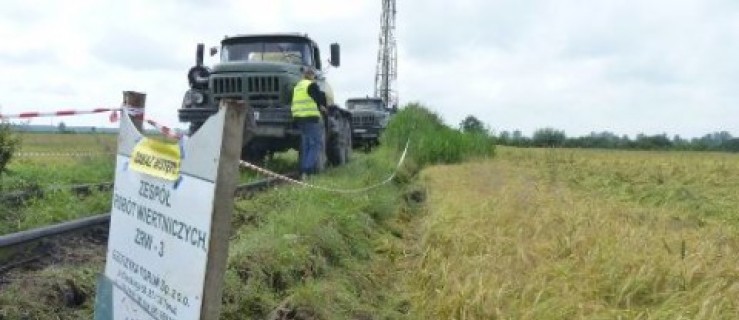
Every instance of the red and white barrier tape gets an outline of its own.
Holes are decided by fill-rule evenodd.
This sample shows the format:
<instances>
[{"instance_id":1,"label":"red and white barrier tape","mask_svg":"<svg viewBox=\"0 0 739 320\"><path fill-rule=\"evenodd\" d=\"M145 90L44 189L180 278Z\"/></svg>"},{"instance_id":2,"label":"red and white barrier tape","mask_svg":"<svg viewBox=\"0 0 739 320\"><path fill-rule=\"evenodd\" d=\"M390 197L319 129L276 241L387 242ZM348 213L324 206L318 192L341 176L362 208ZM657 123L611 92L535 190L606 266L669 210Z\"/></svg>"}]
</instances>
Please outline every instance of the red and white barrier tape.
<instances>
[{"instance_id":1,"label":"red and white barrier tape","mask_svg":"<svg viewBox=\"0 0 739 320\"><path fill-rule=\"evenodd\" d=\"M162 125L155 121L150 119L145 119L144 121L155 128L161 133L165 136L169 138L179 140L185 137L185 133L173 128L166 126ZM111 122L118 122L118 115L116 111L110 117ZM128 109L131 115L130 109ZM135 110L140 112L140 110Z\"/></svg>"},{"instance_id":2,"label":"red and white barrier tape","mask_svg":"<svg viewBox=\"0 0 739 320\"><path fill-rule=\"evenodd\" d=\"M107 112L116 112L126 110L131 116L140 116L144 113L140 108L136 108L128 106L124 106L120 108L97 108L89 110L63 110L51 112L26 112L15 114L0 114L0 119L4 120L15 119L27 119L41 117L51 117L68 116L88 114L93 114Z\"/></svg>"},{"instance_id":3,"label":"red and white barrier tape","mask_svg":"<svg viewBox=\"0 0 739 320\"><path fill-rule=\"evenodd\" d=\"M240 161L240 164L245 167L267 176L282 180L286 182L295 184L310 188L329 192L349 194L356 193L366 192L379 187L383 186L391 181L396 176L406 157L409 146L410 140L408 138L404 149L393 173L383 180L370 186L353 189L342 189L320 186L307 183L303 181L299 181L291 178L260 167L245 161Z\"/></svg>"},{"instance_id":4,"label":"red and white barrier tape","mask_svg":"<svg viewBox=\"0 0 739 320\"><path fill-rule=\"evenodd\" d=\"M109 119L111 123L119 121L119 112L124 111L124 110L130 115L134 117L142 117L144 114L144 109L130 106L123 106L119 108L97 108L89 110L65 110L50 112L25 112L17 114L0 114L0 120L19 119L28 119L40 117L49 117L68 116L88 114L93 114L107 112L111 112ZM160 131L164 136L178 140L182 138L185 134L169 127L160 124L155 121L146 118L146 122Z\"/></svg>"},{"instance_id":5,"label":"red and white barrier tape","mask_svg":"<svg viewBox=\"0 0 739 320\"><path fill-rule=\"evenodd\" d=\"M111 152L20 152L15 154L12 156L19 157L87 157L107 155L111 155L116 154Z\"/></svg>"},{"instance_id":6,"label":"red and white barrier tape","mask_svg":"<svg viewBox=\"0 0 739 320\"><path fill-rule=\"evenodd\" d=\"M184 133L172 128L165 126L162 125L152 120L148 119L144 120L149 124L156 128L161 133L167 137L169 138L176 139L178 140L183 138L185 135Z\"/></svg>"}]
</instances>

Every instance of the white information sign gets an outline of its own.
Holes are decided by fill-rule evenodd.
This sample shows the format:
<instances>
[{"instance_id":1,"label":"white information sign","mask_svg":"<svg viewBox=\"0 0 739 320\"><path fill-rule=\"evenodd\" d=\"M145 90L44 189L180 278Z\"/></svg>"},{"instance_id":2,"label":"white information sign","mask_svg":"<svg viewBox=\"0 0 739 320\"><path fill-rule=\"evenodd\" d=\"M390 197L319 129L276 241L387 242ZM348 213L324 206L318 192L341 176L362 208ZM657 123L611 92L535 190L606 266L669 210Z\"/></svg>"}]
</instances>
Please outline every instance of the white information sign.
<instances>
[{"instance_id":1,"label":"white information sign","mask_svg":"<svg viewBox=\"0 0 739 320\"><path fill-rule=\"evenodd\" d=\"M198 319L200 314L209 240L209 234L215 187L214 183L182 173L180 181L174 182L131 170L128 165L131 158L119 154L117 163L105 276L113 283L112 294L113 313L112 319L136 319L177 320Z\"/></svg>"},{"instance_id":2,"label":"white information sign","mask_svg":"<svg viewBox=\"0 0 739 320\"><path fill-rule=\"evenodd\" d=\"M105 271L99 278L96 293L95 320L173 320L218 319L222 290L222 277L225 272L228 253L228 237L234 190L238 173L238 159L240 147L246 106L243 102L221 101L221 108L205 122L195 134L178 142L169 142L148 138L142 135L128 116L122 118L119 135L114 188L111 206L111 217Z\"/></svg>"}]
</instances>

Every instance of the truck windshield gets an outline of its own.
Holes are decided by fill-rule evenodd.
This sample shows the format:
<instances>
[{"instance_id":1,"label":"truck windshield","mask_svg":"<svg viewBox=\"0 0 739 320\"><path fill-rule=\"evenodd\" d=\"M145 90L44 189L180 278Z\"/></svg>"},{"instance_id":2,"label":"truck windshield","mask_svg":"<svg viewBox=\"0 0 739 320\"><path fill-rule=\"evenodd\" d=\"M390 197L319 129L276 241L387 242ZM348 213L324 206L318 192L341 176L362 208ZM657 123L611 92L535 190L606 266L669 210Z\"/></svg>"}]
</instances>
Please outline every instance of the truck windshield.
<instances>
[{"instance_id":1,"label":"truck windshield","mask_svg":"<svg viewBox=\"0 0 739 320\"><path fill-rule=\"evenodd\" d=\"M368 100L370 101L348 101L347 104L347 108L351 110L382 110L382 102L380 101Z\"/></svg>"},{"instance_id":2,"label":"truck windshield","mask_svg":"<svg viewBox=\"0 0 739 320\"><path fill-rule=\"evenodd\" d=\"M278 41L241 42L224 44L221 53L221 62L246 61L262 61L277 62L301 65L312 65L312 61L311 46L307 43L297 42Z\"/></svg>"}]
</instances>

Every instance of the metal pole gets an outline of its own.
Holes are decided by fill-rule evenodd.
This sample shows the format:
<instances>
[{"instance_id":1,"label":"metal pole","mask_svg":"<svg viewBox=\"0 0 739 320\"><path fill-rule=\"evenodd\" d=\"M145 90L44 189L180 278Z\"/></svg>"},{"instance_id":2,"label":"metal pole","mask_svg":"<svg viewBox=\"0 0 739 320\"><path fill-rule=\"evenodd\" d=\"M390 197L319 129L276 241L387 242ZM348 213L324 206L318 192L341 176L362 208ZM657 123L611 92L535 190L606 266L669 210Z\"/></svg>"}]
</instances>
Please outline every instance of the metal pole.
<instances>
[{"instance_id":1,"label":"metal pole","mask_svg":"<svg viewBox=\"0 0 739 320\"><path fill-rule=\"evenodd\" d=\"M48 237L64 234L70 232L76 231L94 226L106 224L110 221L110 214L101 214L94 216L80 219L63 223L20 232L6 235L0 236L0 248L10 247L26 243Z\"/></svg>"}]
</instances>

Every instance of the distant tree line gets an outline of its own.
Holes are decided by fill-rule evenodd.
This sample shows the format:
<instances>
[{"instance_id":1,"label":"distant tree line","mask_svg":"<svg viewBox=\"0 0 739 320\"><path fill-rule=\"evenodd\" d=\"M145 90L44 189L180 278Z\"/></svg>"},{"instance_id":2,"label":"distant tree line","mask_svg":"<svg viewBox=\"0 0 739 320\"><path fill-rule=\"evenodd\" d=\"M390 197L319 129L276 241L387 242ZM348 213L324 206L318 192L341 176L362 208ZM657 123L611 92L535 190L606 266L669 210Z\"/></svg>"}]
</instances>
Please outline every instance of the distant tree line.
<instances>
[{"instance_id":1,"label":"distant tree line","mask_svg":"<svg viewBox=\"0 0 739 320\"><path fill-rule=\"evenodd\" d=\"M542 128L535 131L532 137L525 137L518 129L512 132L504 131L497 136L497 144L522 147L556 147L579 148L623 149L646 150L671 150L714 151L739 152L739 137L733 137L729 132L725 131L710 133L698 138L686 139L676 135L671 137L666 134L659 134L653 135L639 134L632 138L626 135L618 135L608 131L592 132L588 135L576 137L567 137L564 131L552 128Z\"/></svg>"},{"instance_id":2,"label":"distant tree line","mask_svg":"<svg viewBox=\"0 0 739 320\"><path fill-rule=\"evenodd\" d=\"M701 137L688 139L683 138L678 135L669 136L665 133L653 135L639 134L632 138L627 135L619 135L610 131L592 132L588 135L576 137L568 137L563 130L548 127L535 130L531 137L524 136L520 130L508 131L503 131L495 136L497 144L501 145L523 147L555 147L578 148L622 149L645 150L667 150L739 152L739 137L733 137L728 131L721 131L707 134ZM484 132L493 135L480 120L470 115L460 123L460 129L464 132Z\"/></svg>"}]
</instances>

